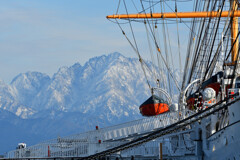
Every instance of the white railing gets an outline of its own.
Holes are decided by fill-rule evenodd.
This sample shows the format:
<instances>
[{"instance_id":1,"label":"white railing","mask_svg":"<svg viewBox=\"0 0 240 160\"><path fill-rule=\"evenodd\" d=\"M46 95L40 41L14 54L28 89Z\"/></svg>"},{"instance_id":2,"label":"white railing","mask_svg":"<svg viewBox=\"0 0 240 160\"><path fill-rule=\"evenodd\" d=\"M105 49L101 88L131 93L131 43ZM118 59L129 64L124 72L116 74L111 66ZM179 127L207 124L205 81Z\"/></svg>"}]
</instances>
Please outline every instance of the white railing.
<instances>
[{"instance_id":1,"label":"white railing","mask_svg":"<svg viewBox=\"0 0 240 160\"><path fill-rule=\"evenodd\" d=\"M91 155L117 146L121 144L125 143L124 140L131 137L138 137L145 133L151 132L157 129L162 128L177 122L178 120L178 112L167 112L169 113L162 114L157 116L146 118L125 123L88 132L78 134L64 137L51 140L29 147L8 152L7 157L10 158L35 157L82 157ZM187 117L193 114L190 110L184 110L181 114Z\"/></svg>"}]
</instances>

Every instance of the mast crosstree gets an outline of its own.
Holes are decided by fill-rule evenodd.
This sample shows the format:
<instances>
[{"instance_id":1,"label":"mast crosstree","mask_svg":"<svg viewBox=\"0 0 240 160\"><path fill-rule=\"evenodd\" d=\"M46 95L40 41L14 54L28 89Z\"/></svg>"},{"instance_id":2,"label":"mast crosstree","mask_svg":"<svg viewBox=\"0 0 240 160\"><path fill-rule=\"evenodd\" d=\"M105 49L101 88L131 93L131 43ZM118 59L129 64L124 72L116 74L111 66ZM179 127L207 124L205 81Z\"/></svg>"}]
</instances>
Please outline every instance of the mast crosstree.
<instances>
[{"instance_id":1,"label":"mast crosstree","mask_svg":"<svg viewBox=\"0 0 240 160\"><path fill-rule=\"evenodd\" d=\"M238 59L237 57L238 53L239 41L237 37L238 33L238 17L240 17L240 10L238 10L238 7L237 0L232 0L234 1L231 1L232 10L230 11L220 11L192 12L179 12L159 13L152 13L124 14L119 14L109 15L105 18L110 19L154 19L159 18L163 19L170 18L206 18L225 17L230 17L232 18L231 31L231 37L232 35L231 41L232 47L233 45L231 59L232 63L229 65L235 65L235 63Z\"/></svg>"},{"instance_id":2,"label":"mast crosstree","mask_svg":"<svg viewBox=\"0 0 240 160\"><path fill-rule=\"evenodd\" d=\"M233 12L228 13L230 12L228 11L222 11L201 12L178 12L160 13L149 13L133 14L129 14L111 15L107 16L108 19L127 19L132 18L136 19L153 18L205 18L222 17L240 17L240 10L237 10Z\"/></svg>"}]
</instances>

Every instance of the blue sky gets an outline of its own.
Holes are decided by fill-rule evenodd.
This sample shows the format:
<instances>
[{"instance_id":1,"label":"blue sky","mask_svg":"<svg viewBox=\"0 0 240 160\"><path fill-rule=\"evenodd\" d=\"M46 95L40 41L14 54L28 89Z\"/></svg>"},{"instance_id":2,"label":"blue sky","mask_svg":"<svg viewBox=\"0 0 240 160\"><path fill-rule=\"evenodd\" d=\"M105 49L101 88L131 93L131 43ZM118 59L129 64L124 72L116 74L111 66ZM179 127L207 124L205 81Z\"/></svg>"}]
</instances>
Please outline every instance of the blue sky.
<instances>
[{"instance_id":1,"label":"blue sky","mask_svg":"<svg viewBox=\"0 0 240 160\"><path fill-rule=\"evenodd\" d=\"M82 64L92 57L117 51L127 54L128 50L128 43L123 38L116 25L110 22L105 18L107 14L112 14L116 7L118 1L102 0L104 1L94 0L12 0L1 0L0 4L0 79L1 79L8 83L19 73L30 71L38 71L46 73L50 75L57 71L60 66L68 66L78 62Z\"/></svg>"},{"instance_id":2,"label":"blue sky","mask_svg":"<svg viewBox=\"0 0 240 160\"><path fill-rule=\"evenodd\" d=\"M50 76L57 71L59 67L72 65L77 62L83 65L89 58L106 54L111 53L116 51L128 56L136 57L128 43L117 26L106 19L106 15L112 14L116 11L118 0L1 0L0 5L0 79L4 80L8 84L17 74L29 71L37 71L46 73Z\"/></svg>"}]
</instances>

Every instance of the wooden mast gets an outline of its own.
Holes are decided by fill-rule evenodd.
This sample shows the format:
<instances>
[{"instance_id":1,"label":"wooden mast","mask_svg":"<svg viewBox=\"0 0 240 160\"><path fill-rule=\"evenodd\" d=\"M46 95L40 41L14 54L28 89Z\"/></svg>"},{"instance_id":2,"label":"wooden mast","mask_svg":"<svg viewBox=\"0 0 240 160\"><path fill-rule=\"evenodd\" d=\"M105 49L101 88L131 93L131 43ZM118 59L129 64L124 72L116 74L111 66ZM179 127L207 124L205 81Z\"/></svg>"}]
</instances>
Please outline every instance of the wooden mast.
<instances>
[{"instance_id":1,"label":"wooden mast","mask_svg":"<svg viewBox=\"0 0 240 160\"><path fill-rule=\"evenodd\" d=\"M182 12L160 13L152 13L130 14L112 15L107 16L108 19L127 19L131 18L133 19L156 18L192 18L206 18L210 17L211 18L216 17L220 17L220 12L214 11L210 11L212 12ZM230 13L230 15L229 16L229 11L224 11L221 13L221 17L229 17L227 16L234 17L240 17L240 10L236 10L236 11Z\"/></svg>"},{"instance_id":2,"label":"wooden mast","mask_svg":"<svg viewBox=\"0 0 240 160\"><path fill-rule=\"evenodd\" d=\"M235 64L238 60L238 56L237 58L238 53L239 43L239 38L237 38L238 32L238 18L237 16L233 16L231 28L231 34L232 40L231 38L231 43L233 47L232 52L232 57L231 55L232 61L232 63ZM234 0L231 2L232 10L233 13L237 11L238 7L237 2L237 0ZM235 45L234 43L235 41Z\"/></svg>"},{"instance_id":3,"label":"wooden mast","mask_svg":"<svg viewBox=\"0 0 240 160\"><path fill-rule=\"evenodd\" d=\"M233 47L231 57L232 63L227 65L234 65L238 58L237 59L239 44L239 37L237 40L238 30L238 17L240 17L240 10L238 10L238 7L237 0L231 0L231 3L232 9L229 14L229 11L222 11L221 13L216 11L206 12L182 12L162 13L148 13L134 14L130 14L110 15L106 17L109 19L132 19L159 18L204 18L223 17L231 17L233 18L231 26L231 43Z\"/></svg>"}]
</instances>

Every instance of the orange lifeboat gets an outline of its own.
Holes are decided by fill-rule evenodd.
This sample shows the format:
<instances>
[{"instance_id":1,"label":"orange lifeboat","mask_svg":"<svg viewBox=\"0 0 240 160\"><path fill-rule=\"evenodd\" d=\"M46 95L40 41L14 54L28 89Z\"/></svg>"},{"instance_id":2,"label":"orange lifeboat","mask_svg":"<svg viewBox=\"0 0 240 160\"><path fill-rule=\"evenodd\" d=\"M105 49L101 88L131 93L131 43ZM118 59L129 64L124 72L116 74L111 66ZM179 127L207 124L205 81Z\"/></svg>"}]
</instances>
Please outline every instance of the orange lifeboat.
<instances>
[{"instance_id":1,"label":"orange lifeboat","mask_svg":"<svg viewBox=\"0 0 240 160\"><path fill-rule=\"evenodd\" d=\"M220 80L223 76L223 72L218 72L218 73L214 75L204 82L203 83L201 87L203 89L210 88L214 89L215 93L216 91L216 96L217 96L219 92L221 87L220 86ZM189 96L188 97L186 101L187 101L187 108L191 110L201 109L203 106L203 101L202 94L197 92Z\"/></svg>"},{"instance_id":2,"label":"orange lifeboat","mask_svg":"<svg viewBox=\"0 0 240 160\"><path fill-rule=\"evenodd\" d=\"M201 108L202 106L202 104L203 102L201 93L195 93L191 95L187 98L187 108L190 110L196 110L197 108Z\"/></svg>"},{"instance_id":3,"label":"orange lifeboat","mask_svg":"<svg viewBox=\"0 0 240 160\"><path fill-rule=\"evenodd\" d=\"M139 107L140 113L144 116L153 116L161 114L169 111L169 106L167 102L157 96L153 95L148 99Z\"/></svg>"}]
</instances>

